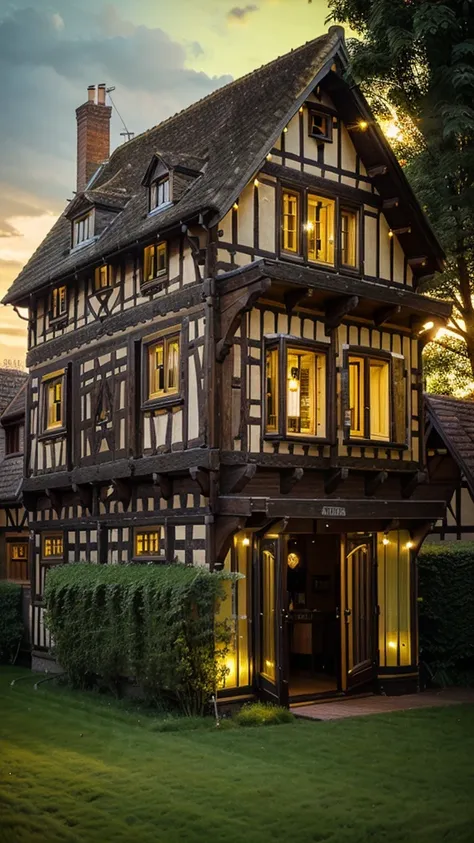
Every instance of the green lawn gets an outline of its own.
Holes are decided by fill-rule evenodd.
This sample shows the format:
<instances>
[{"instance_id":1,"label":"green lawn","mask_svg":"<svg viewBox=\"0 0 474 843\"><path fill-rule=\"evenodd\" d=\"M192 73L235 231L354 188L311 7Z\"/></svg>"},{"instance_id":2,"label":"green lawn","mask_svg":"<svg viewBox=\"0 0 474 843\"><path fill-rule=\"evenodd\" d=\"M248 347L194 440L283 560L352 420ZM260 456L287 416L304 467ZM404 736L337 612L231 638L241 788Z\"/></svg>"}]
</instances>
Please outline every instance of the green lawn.
<instances>
[{"instance_id":1,"label":"green lawn","mask_svg":"<svg viewBox=\"0 0 474 843\"><path fill-rule=\"evenodd\" d=\"M5 843L57 843L61 841L113 843L225 843L312 843L316 841L373 843L471 843L474 839L474 707L450 707L326 723L300 721L287 725L218 731L215 727L188 731L162 732L158 721L137 711L131 712L103 698L56 689L48 682L35 693L32 679L10 687L12 677L25 675L25 671L0 667L0 842Z\"/></svg>"}]
</instances>

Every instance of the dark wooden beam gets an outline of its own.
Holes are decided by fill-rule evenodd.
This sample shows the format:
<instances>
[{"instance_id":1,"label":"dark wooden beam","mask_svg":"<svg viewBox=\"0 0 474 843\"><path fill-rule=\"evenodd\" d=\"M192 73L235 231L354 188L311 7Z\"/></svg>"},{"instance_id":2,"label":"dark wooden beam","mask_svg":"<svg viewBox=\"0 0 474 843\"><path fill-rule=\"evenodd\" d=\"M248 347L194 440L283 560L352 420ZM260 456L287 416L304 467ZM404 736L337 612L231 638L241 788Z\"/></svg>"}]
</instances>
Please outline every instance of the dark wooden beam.
<instances>
[{"instance_id":1,"label":"dark wooden beam","mask_svg":"<svg viewBox=\"0 0 474 843\"><path fill-rule=\"evenodd\" d=\"M283 470L280 473L280 493L286 495L291 491L298 482L300 482L304 475L304 468L293 468L295 469Z\"/></svg>"},{"instance_id":2,"label":"dark wooden beam","mask_svg":"<svg viewBox=\"0 0 474 843\"><path fill-rule=\"evenodd\" d=\"M428 476L426 471L416 471L411 475L407 478L402 481L402 497L406 499L411 497L418 486L428 481Z\"/></svg>"},{"instance_id":3,"label":"dark wooden beam","mask_svg":"<svg viewBox=\"0 0 474 843\"><path fill-rule=\"evenodd\" d=\"M392 228L392 233L397 235L398 236L405 234L411 234L412 228L411 230L411 226L406 226L404 227Z\"/></svg>"},{"instance_id":4,"label":"dark wooden beam","mask_svg":"<svg viewBox=\"0 0 474 843\"><path fill-rule=\"evenodd\" d=\"M46 488L45 493L50 501L52 507L58 516L60 518L62 507L62 499L61 495L57 490Z\"/></svg>"},{"instance_id":5,"label":"dark wooden beam","mask_svg":"<svg viewBox=\"0 0 474 843\"><path fill-rule=\"evenodd\" d=\"M388 306L377 309L374 314L374 322L376 326L380 326L389 321L399 314L400 314L401 310L401 305L396 305L394 306Z\"/></svg>"},{"instance_id":6,"label":"dark wooden beam","mask_svg":"<svg viewBox=\"0 0 474 843\"><path fill-rule=\"evenodd\" d=\"M88 484L80 484L72 483L72 490L77 496L81 505L87 509L92 513L93 489L92 485Z\"/></svg>"},{"instance_id":7,"label":"dark wooden beam","mask_svg":"<svg viewBox=\"0 0 474 843\"><path fill-rule=\"evenodd\" d=\"M373 178L377 176L386 175L388 171L388 166L384 164L376 165L371 167L367 168L367 174L369 178Z\"/></svg>"},{"instance_id":8,"label":"dark wooden beam","mask_svg":"<svg viewBox=\"0 0 474 843\"><path fill-rule=\"evenodd\" d=\"M225 470L222 471L221 488L221 494L225 494L240 493L246 487L249 482L255 475L258 467L253 462L245 465Z\"/></svg>"},{"instance_id":9,"label":"dark wooden beam","mask_svg":"<svg viewBox=\"0 0 474 843\"><path fill-rule=\"evenodd\" d=\"M349 477L349 468L337 468L328 472L325 472L324 482L325 494L331 494Z\"/></svg>"},{"instance_id":10,"label":"dark wooden beam","mask_svg":"<svg viewBox=\"0 0 474 843\"><path fill-rule=\"evenodd\" d=\"M359 297L355 295L350 296L343 296L328 302L325 309L325 332L327 336L333 330L339 327L344 317L356 309L359 303Z\"/></svg>"},{"instance_id":11,"label":"dark wooden beam","mask_svg":"<svg viewBox=\"0 0 474 843\"><path fill-rule=\"evenodd\" d=\"M157 473L153 473L153 484L160 487L160 496L165 500L169 500L173 497L172 479L167 475Z\"/></svg>"},{"instance_id":12,"label":"dark wooden beam","mask_svg":"<svg viewBox=\"0 0 474 843\"><path fill-rule=\"evenodd\" d=\"M191 478L198 484L200 489L203 496L209 498L210 494L210 476L209 472L204 469L197 467L191 467L189 471Z\"/></svg>"},{"instance_id":13,"label":"dark wooden beam","mask_svg":"<svg viewBox=\"0 0 474 843\"><path fill-rule=\"evenodd\" d=\"M290 315L297 304L305 298L308 294L308 288L304 287L299 288L291 289L284 294L284 298L285 308L288 315Z\"/></svg>"},{"instance_id":14,"label":"dark wooden beam","mask_svg":"<svg viewBox=\"0 0 474 843\"><path fill-rule=\"evenodd\" d=\"M425 266L429 259L425 256L418 256L409 258L408 259L408 264L412 269L416 269Z\"/></svg>"},{"instance_id":15,"label":"dark wooden beam","mask_svg":"<svg viewBox=\"0 0 474 843\"><path fill-rule=\"evenodd\" d=\"M384 523L383 531L386 533L396 530L400 529L400 520L397 518L396 518L389 520L385 525Z\"/></svg>"},{"instance_id":16,"label":"dark wooden beam","mask_svg":"<svg viewBox=\"0 0 474 843\"><path fill-rule=\"evenodd\" d=\"M216 347L216 358L218 362L222 362L230 351L235 333L240 325L242 315L250 310L258 299L268 290L271 285L271 280L265 277L245 288L241 289L229 294L221 299L219 340Z\"/></svg>"},{"instance_id":17,"label":"dark wooden beam","mask_svg":"<svg viewBox=\"0 0 474 843\"><path fill-rule=\"evenodd\" d=\"M238 531L243 529L246 523L246 519L241 517L237 517L217 516L214 525L214 567L221 568L223 565L227 554L231 546L234 534Z\"/></svg>"},{"instance_id":18,"label":"dark wooden beam","mask_svg":"<svg viewBox=\"0 0 474 843\"><path fill-rule=\"evenodd\" d=\"M373 496L381 485L387 480L389 475L387 471L379 471L381 472L371 473L365 476L365 492L366 496Z\"/></svg>"},{"instance_id":19,"label":"dark wooden beam","mask_svg":"<svg viewBox=\"0 0 474 843\"><path fill-rule=\"evenodd\" d=\"M382 205L383 210L387 210L392 209L398 207L399 203L399 198L397 197L391 197L393 198L388 198L383 200Z\"/></svg>"},{"instance_id":20,"label":"dark wooden beam","mask_svg":"<svg viewBox=\"0 0 474 843\"><path fill-rule=\"evenodd\" d=\"M130 504L131 499L132 489L131 484L125 480L114 479L112 481L112 485L114 489L114 494L116 499L123 504L124 509L127 510Z\"/></svg>"}]
</instances>

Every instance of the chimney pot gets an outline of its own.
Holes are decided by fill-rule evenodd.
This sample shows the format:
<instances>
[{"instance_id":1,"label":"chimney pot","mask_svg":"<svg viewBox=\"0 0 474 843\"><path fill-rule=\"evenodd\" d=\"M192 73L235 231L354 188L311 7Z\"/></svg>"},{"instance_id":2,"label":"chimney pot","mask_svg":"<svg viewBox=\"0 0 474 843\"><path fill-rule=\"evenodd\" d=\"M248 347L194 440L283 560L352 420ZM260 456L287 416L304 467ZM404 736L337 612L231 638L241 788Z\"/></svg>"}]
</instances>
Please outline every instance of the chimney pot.
<instances>
[{"instance_id":1,"label":"chimney pot","mask_svg":"<svg viewBox=\"0 0 474 843\"><path fill-rule=\"evenodd\" d=\"M88 89L88 102L95 102L95 92L96 90L95 85L89 85L87 91Z\"/></svg>"},{"instance_id":2,"label":"chimney pot","mask_svg":"<svg viewBox=\"0 0 474 843\"><path fill-rule=\"evenodd\" d=\"M98 85L98 97L97 104L100 105L105 105L106 97L106 83L102 83Z\"/></svg>"}]
</instances>

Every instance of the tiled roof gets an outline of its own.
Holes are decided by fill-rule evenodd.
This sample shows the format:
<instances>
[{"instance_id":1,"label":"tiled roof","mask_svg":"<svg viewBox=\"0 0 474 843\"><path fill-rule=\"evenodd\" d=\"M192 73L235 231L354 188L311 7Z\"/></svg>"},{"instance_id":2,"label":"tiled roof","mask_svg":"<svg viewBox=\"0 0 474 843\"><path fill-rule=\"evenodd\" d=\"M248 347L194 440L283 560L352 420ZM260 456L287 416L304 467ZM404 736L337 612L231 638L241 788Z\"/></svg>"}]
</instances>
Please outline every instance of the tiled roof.
<instances>
[{"instance_id":1,"label":"tiled roof","mask_svg":"<svg viewBox=\"0 0 474 843\"><path fill-rule=\"evenodd\" d=\"M0 504L9 502L13 502L18 500L23 477L23 455L16 457L6 457L0 464Z\"/></svg>"},{"instance_id":2,"label":"tiled roof","mask_svg":"<svg viewBox=\"0 0 474 843\"><path fill-rule=\"evenodd\" d=\"M471 493L474 497L474 401L457 399L447 396L425 395L426 404L429 417L438 433L441 437L452 456L456 461L469 486Z\"/></svg>"},{"instance_id":3,"label":"tiled roof","mask_svg":"<svg viewBox=\"0 0 474 843\"><path fill-rule=\"evenodd\" d=\"M20 419L25 416L27 384L27 377L25 377L21 386L1 415L0 420L2 423L14 419Z\"/></svg>"},{"instance_id":4,"label":"tiled roof","mask_svg":"<svg viewBox=\"0 0 474 843\"><path fill-rule=\"evenodd\" d=\"M297 99L303 97L317 75L333 57L341 46L341 29L333 28L330 32L220 89L164 122L117 148L108 162L97 175L88 194L99 193L102 199L108 185L116 195L118 187L132 198L102 235L97 243L75 252L70 252L70 221L62 215L14 282L4 299L4 303L15 302L54 279L67 276L81 266L86 266L142 237L151 236L208 209L218 220L228 211L234 200L262 163L268 150L280 134ZM156 216L148 217L148 196L141 183L152 157L160 150L172 151L174 165L182 158L182 166L188 166L191 160L205 161L203 175L193 180L178 204Z\"/></svg>"},{"instance_id":5,"label":"tiled roof","mask_svg":"<svg viewBox=\"0 0 474 843\"><path fill-rule=\"evenodd\" d=\"M0 368L0 417L12 401L26 380L27 378L27 373L19 370L7 369Z\"/></svg>"}]
</instances>

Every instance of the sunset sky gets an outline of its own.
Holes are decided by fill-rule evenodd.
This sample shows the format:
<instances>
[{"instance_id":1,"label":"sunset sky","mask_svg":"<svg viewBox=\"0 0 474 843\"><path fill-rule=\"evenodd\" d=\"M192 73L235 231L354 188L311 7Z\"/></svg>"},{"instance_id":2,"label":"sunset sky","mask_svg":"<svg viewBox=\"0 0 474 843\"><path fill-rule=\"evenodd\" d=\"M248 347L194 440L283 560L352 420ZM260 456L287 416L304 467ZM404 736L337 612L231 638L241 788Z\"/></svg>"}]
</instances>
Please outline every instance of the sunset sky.
<instances>
[{"instance_id":1,"label":"sunset sky","mask_svg":"<svg viewBox=\"0 0 474 843\"><path fill-rule=\"evenodd\" d=\"M113 98L129 129L137 134L230 81L326 31L327 4L321 0L253 0L240 3L235 0L116 0L112 3L88 0L4 0L0 4L0 205L0 292L2 296L71 197L75 182L75 108L85 100L87 85L102 82L116 86ZM11 308L0 307L0 367L18 361L25 362L25 325ZM115 112L112 119L112 149L121 142L122 124Z\"/></svg>"}]
</instances>

